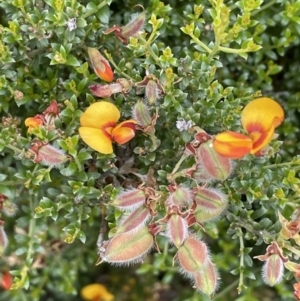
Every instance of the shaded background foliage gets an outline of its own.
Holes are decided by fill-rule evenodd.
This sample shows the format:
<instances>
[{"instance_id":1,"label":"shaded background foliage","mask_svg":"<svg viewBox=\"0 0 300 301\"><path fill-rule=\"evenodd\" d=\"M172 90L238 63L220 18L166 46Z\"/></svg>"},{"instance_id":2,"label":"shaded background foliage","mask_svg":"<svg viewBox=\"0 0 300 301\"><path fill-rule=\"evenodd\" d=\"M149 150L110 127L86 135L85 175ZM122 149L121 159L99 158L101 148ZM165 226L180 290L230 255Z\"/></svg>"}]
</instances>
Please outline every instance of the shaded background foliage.
<instances>
[{"instance_id":1,"label":"shaded background foliage","mask_svg":"<svg viewBox=\"0 0 300 301\"><path fill-rule=\"evenodd\" d=\"M238 130L240 126L239 118L242 107L253 98L261 94L276 99L284 107L286 119L279 129L281 144L279 153L269 158L245 158L237 162L233 176L217 186L230 195L230 205L226 214L217 221L206 226L207 232L202 236L210 247L213 259L220 270L222 278L219 291L213 300L293 300L291 275L286 275L285 281L274 288L265 287L260 276L261 263L251 257L264 253L266 246L262 240L270 242L281 229L276 212L279 208L288 218L299 202L298 164L279 164L291 160L299 153L299 62L300 6L297 1L277 0L264 1L259 9L251 12L251 19L257 22L247 24L233 40L231 47L239 48L239 42L251 37L262 47L259 51L248 54L247 60L235 54L219 53L210 62L200 48L190 43L191 38L179 29L193 20L194 4L204 6L202 17L205 22L194 19L201 32L201 40L208 46L214 39L210 1L138 1L145 7L148 21L153 13L164 20L154 47L160 59L159 64L150 56L145 56L146 50L132 42L127 48L112 35L103 35L102 31L115 24L125 25L137 10L135 1L113 1L95 9L102 1L38 1L6 0L1 2L0 51L0 117L10 118L9 124L2 124L1 134L0 192L16 203L18 210L14 217L3 217L9 245L0 264L1 270L12 270L20 280L18 290L1 292L1 300L81 300L78 292L84 285L101 281L120 300L207 300L192 289L188 281L177 274L172 264L175 248L167 247L163 239L158 239L163 252L150 254L144 264L131 267L112 267L105 264L95 267L97 256L96 243L101 222L99 202L107 202L117 191L110 186L111 182L120 186L124 180L118 174L118 169L133 153L136 147L149 148L151 140L140 134L124 148L118 148L116 157L97 154L89 149L79 140L77 131L80 113L95 99L88 90L88 84L99 81L87 64L86 46L107 49L119 69L113 67L120 78L122 72L140 82L148 70L168 85L166 95L158 101L159 115L156 134L162 145L154 152L148 152L143 156L134 153L135 168L144 175L152 166L159 185L167 185L166 175L171 172L185 143L191 140L192 134L178 132L175 124L179 118L190 120L210 133L215 134L225 129ZM57 126L64 132L55 143L74 156L85 169L80 170L76 162L71 161L61 168L49 170L5 146L12 145L20 149L28 149L32 140L24 125L25 118L42 112L53 98L57 100L62 109ZM257 279L244 279L246 289L238 296L236 290L239 275L231 275L231 270L238 274L240 248L235 229L240 229L245 239L245 247L254 248L249 257L245 253L245 270L253 273ZM134 89L126 98L121 94L114 97L114 101L121 109L123 118L128 118L137 99L144 97L143 92L137 96ZM231 9L230 26L236 24L245 11L240 9L245 1L223 1ZM67 31L66 22L73 17L77 17L77 30ZM112 228L119 213L109 208L108 220ZM49 141L56 133L40 132L42 138ZM128 181L139 182L138 178L126 175ZM171 50L176 62L171 62L167 46ZM150 34L152 27L148 22L144 30ZM278 152L280 143L274 142L274 148ZM41 212L34 211L39 205ZM88 173L89 167L95 171Z\"/></svg>"}]
</instances>

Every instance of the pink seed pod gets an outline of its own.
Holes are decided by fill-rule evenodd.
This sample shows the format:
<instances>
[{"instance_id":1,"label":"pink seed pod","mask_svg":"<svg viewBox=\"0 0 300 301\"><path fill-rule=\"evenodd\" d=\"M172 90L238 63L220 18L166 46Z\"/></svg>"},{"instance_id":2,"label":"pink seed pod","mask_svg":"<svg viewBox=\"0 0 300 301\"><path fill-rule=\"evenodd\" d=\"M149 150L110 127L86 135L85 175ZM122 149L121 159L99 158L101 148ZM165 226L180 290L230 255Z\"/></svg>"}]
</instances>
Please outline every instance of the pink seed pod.
<instances>
[{"instance_id":1,"label":"pink seed pod","mask_svg":"<svg viewBox=\"0 0 300 301\"><path fill-rule=\"evenodd\" d=\"M266 260L262 270L262 276L265 283L271 286L273 286L281 282L283 277L284 268L284 264L282 259L279 254L274 253Z\"/></svg>"},{"instance_id":2,"label":"pink seed pod","mask_svg":"<svg viewBox=\"0 0 300 301\"><path fill-rule=\"evenodd\" d=\"M194 278L196 288L203 293L211 297L214 294L218 287L219 283L219 275L214 265L211 261L208 261L201 271L199 271L193 274L193 280Z\"/></svg>"},{"instance_id":3,"label":"pink seed pod","mask_svg":"<svg viewBox=\"0 0 300 301\"><path fill-rule=\"evenodd\" d=\"M138 208L137 208L118 225L116 233L117 234L133 231L135 231L139 229L145 225L149 220L151 217L150 210L146 206L142 206Z\"/></svg>"},{"instance_id":4,"label":"pink seed pod","mask_svg":"<svg viewBox=\"0 0 300 301\"><path fill-rule=\"evenodd\" d=\"M134 119L137 120L138 124L139 125L144 128L150 127L152 123L152 119L148 108L144 103L143 101L139 99L133 109L133 114L132 114Z\"/></svg>"},{"instance_id":5,"label":"pink seed pod","mask_svg":"<svg viewBox=\"0 0 300 301\"><path fill-rule=\"evenodd\" d=\"M209 260L209 255L207 247L205 243L196 239L196 238L192 237L188 237L184 242L182 246L178 249L176 256L177 257L179 261L179 265L180 265L184 272L188 273L188 274L197 272L201 270L206 265Z\"/></svg>"},{"instance_id":6,"label":"pink seed pod","mask_svg":"<svg viewBox=\"0 0 300 301\"><path fill-rule=\"evenodd\" d=\"M132 231L116 235L109 241L106 247L101 260L109 263L122 265L123 264L127 265L133 263L141 262L147 253L149 252L153 245L153 236L149 231L147 226L145 226L136 231Z\"/></svg>"},{"instance_id":7,"label":"pink seed pod","mask_svg":"<svg viewBox=\"0 0 300 301\"><path fill-rule=\"evenodd\" d=\"M216 189L208 188L199 188L194 195L194 201L196 202L197 206L194 212L194 216L196 220L200 223L208 221L213 219L217 217L226 209L228 202L227 196L220 191Z\"/></svg>"},{"instance_id":8,"label":"pink seed pod","mask_svg":"<svg viewBox=\"0 0 300 301\"><path fill-rule=\"evenodd\" d=\"M199 164L197 164L195 170L191 172L191 178L192 178L198 182L206 183L210 183L214 178L209 174L206 171L202 166L201 163Z\"/></svg>"},{"instance_id":9,"label":"pink seed pod","mask_svg":"<svg viewBox=\"0 0 300 301\"><path fill-rule=\"evenodd\" d=\"M232 168L231 160L218 154L214 149L212 143L211 139L206 142L201 143L196 153L197 164L201 164L207 174L216 180L222 181L226 180L229 176L231 172Z\"/></svg>"},{"instance_id":10,"label":"pink seed pod","mask_svg":"<svg viewBox=\"0 0 300 301\"><path fill-rule=\"evenodd\" d=\"M188 235L188 225L187 220L176 214L172 214L170 218L167 223L167 235L173 244L178 248L180 247L187 237Z\"/></svg>"},{"instance_id":11,"label":"pink seed pod","mask_svg":"<svg viewBox=\"0 0 300 301\"><path fill-rule=\"evenodd\" d=\"M146 86L145 93L147 99L150 105L154 104L161 96L160 88L159 88L155 80L150 79L147 84Z\"/></svg>"},{"instance_id":12,"label":"pink seed pod","mask_svg":"<svg viewBox=\"0 0 300 301\"><path fill-rule=\"evenodd\" d=\"M109 203L109 204L118 208L121 210L131 210L131 211L137 208L142 206L145 202L146 198L145 192L139 189L133 189L121 193L113 200Z\"/></svg>"},{"instance_id":13,"label":"pink seed pod","mask_svg":"<svg viewBox=\"0 0 300 301\"><path fill-rule=\"evenodd\" d=\"M61 150L41 141L35 141L32 145L29 150L31 152L35 155L34 162L43 164L49 166L57 166L63 163L64 163L70 159L71 158L67 155Z\"/></svg>"},{"instance_id":14,"label":"pink seed pod","mask_svg":"<svg viewBox=\"0 0 300 301\"><path fill-rule=\"evenodd\" d=\"M189 188L180 186L178 187L177 187L175 191L171 193L169 197L166 202L167 206L171 206L169 207L175 206L179 208L179 209L183 209L181 208L188 205L192 202L193 194L193 193Z\"/></svg>"}]
</instances>

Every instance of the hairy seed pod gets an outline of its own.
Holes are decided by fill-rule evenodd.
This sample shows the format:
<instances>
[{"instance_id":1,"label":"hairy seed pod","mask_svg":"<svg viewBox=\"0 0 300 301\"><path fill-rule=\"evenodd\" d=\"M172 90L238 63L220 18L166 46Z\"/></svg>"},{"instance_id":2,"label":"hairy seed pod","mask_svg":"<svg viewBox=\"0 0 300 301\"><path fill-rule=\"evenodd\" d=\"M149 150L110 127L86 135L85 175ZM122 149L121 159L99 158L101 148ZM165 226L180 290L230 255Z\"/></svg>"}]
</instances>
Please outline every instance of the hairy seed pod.
<instances>
[{"instance_id":1,"label":"hairy seed pod","mask_svg":"<svg viewBox=\"0 0 300 301\"><path fill-rule=\"evenodd\" d=\"M131 263L140 262L148 252L151 248L153 244L153 237L150 233L147 226L143 226L137 231L132 231L120 234L118 234L111 239L106 247L104 255L102 259L103 261L112 263L117 264L127 264Z\"/></svg>"},{"instance_id":2,"label":"hairy seed pod","mask_svg":"<svg viewBox=\"0 0 300 301\"><path fill-rule=\"evenodd\" d=\"M214 149L212 144L212 140L211 139L206 142L203 143L202 142L197 150L196 158L197 156L197 163L200 163L203 167L207 174L208 174L212 177L217 180L222 181L226 180L229 176L231 172L232 169L231 160L218 154Z\"/></svg>"}]
</instances>

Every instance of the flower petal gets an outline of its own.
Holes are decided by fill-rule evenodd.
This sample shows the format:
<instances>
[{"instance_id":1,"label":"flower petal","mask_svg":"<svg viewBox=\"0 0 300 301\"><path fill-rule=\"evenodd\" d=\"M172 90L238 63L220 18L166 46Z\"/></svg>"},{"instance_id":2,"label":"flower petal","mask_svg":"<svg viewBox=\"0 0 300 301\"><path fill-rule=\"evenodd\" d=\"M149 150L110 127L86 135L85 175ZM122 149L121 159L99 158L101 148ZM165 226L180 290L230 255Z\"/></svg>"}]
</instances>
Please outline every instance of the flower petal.
<instances>
[{"instance_id":1,"label":"flower petal","mask_svg":"<svg viewBox=\"0 0 300 301\"><path fill-rule=\"evenodd\" d=\"M94 71L97 75L97 76L106 81L109 82L113 81L114 77L114 75L109 63L101 54L96 48L92 48L88 47L88 52Z\"/></svg>"},{"instance_id":2,"label":"flower petal","mask_svg":"<svg viewBox=\"0 0 300 301\"><path fill-rule=\"evenodd\" d=\"M274 127L273 127L268 130L270 131L261 132L257 131L250 134L251 140L252 138L253 144L252 149L250 153L253 154L259 153L259 151L263 149L266 145L267 146L272 139L274 135Z\"/></svg>"},{"instance_id":3,"label":"flower petal","mask_svg":"<svg viewBox=\"0 0 300 301\"><path fill-rule=\"evenodd\" d=\"M112 136L113 138L117 143L122 145L132 139L135 135L135 124L137 124L137 121L132 119L121 122L112 130Z\"/></svg>"},{"instance_id":4,"label":"flower petal","mask_svg":"<svg viewBox=\"0 0 300 301\"><path fill-rule=\"evenodd\" d=\"M114 299L114 296L108 292L105 286L100 284L94 283L95 284L90 284L83 287L80 292L83 299L88 300L99 300L110 301Z\"/></svg>"},{"instance_id":5,"label":"flower petal","mask_svg":"<svg viewBox=\"0 0 300 301\"><path fill-rule=\"evenodd\" d=\"M228 132L224 132L217 135L216 136L213 142L213 146L216 152L220 154L222 156L233 159L237 159L241 158L246 155L249 154L252 148L252 142L251 138L240 133L233 132L231 131L226 131Z\"/></svg>"},{"instance_id":6,"label":"flower petal","mask_svg":"<svg viewBox=\"0 0 300 301\"><path fill-rule=\"evenodd\" d=\"M241 120L243 127L247 132L250 136L253 142L253 146L251 151L252 155L258 152L268 144L271 140L274 134L275 128L279 126L282 122L284 118L284 112L281 106L277 102L270 98L263 97L254 100L249 103L244 109L241 116Z\"/></svg>"},{"instance_id":7,"label":"flower petal","mask_svg":"<svg viewBox=\"0 0 300 301\"><path fill-rule=\"evenodd\" d=\"M87 127L80 127L79 129L79 133L84 142L90 147L95 150L103 154L109 154L113 153L112 142L112 140L110 136L106 134L103 130Z\"/></svg>"},{"instance_id":8,"label":"flower petal","mask_svg":"<svg viewBox=\"0 0 300 301\"><path fill-rule=\"evenodd\" d=\"M284 118L284 112L281 106L277 102L270 98L264 98L259 98L252 101L247 105L244 109L241 116L241 121L244 129L250 134L253 132L266 132L270 130L274 129L279 126L282 122Z\"/></svg>"},{"instance_id":9,"label":"flower petal","mask_svg":"<svg viewBox=\"0 0 300 301\"><path fill-rule=\"evenodd\" d=\"M39 114L33 117L29 117L25 119L25 126L29 128L37 128L43 125L44 120L44 116Z\"/></svg>"},{"instance_id":10,"label":"flower petal","mask_svg":"<svg viewBox=\"0 0 300 301\"><path fill-rule=\"evenodd\" d=\"M113 104L109 102L105 101L100 101L102 102L97 102L90 105L87 109L81 116L80 120L81 126L86 127L96 128L97 129L110 127L114 127L116 123L120 117L120 113L117 107Z\"/></svg>"}]
</instances>

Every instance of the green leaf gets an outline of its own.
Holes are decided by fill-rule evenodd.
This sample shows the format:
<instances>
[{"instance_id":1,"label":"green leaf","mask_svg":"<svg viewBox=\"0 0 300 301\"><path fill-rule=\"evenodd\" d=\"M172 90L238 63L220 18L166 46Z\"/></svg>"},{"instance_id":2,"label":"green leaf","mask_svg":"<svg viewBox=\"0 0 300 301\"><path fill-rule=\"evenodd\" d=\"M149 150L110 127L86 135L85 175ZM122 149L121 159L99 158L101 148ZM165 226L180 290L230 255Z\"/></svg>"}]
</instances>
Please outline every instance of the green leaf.
<instances>
[{"instance_id":1,"label":"green leaf","mask_svg":"<svg viewBox=\"0 0 300 301\"><path fill-rule=\"evenodd\" d=\"M77 235L77 238L83 243L87 242L86 241L86 237L85 233L81 230L80 230Z\"/></svg>"},{"instance_id":2,"label":"green leaf","mask_svg":"<svg viewBox=\"0 0 300 301\"><path fill-rule=\"evenodd\" d=\"M68 177L73 175L78 171L77 164L75 162L71 162L67 167L61 170L60 169L60 173L64 176Z\"/></svg>"},{"instance_id":3,"label":"green leaf","mask_svg":"<svg viewBox=\"0 0 300 301\"><path fill-rule=\"evenodd\" d=\"M66 65L73 66L75 67L80 66L80 62L77 60L75 56L68 54L67 57Z\"/></svg>"},{"instance_id":4,"label":"green leaf","mask_svg":"<svg viewBox=\"0 0 300 301\"><path fill-rule=\"evenodd\" d=\"M5 174L0 174L0 182L4 181L7 177L7 175Z\"/></svg>"},{"instance_id":5,"label":"green leaf","mask_svg":"<svg viewBox=\"0 0 300 301\"><path fill-rule=\"evenodd\" d=\"M85 78L81 80L77 86L77 89L79 92L84 90L88 84L89 82L90 81L86 78Z\"/></svg>"},{"instance_id":6,"label":"green leaf","mask_svg":"<svg viewBox=\"0 0 300 301\"><path fill-rule=\"evenodd\" d=\"M104 24L108 24L109 23L110 11L108 6L105 6L98 11L96 15L99 20Z\"/></svg>"},{"instance_id":7,"label":"green leaf","mask_svg":"<svg viewBox=\"0 0 300 301\"><path fill-rule=\"evenodd\" d=\"M84 152L81 152L77 155L77 159L81 162L83 162L92 158L91 154L87 152L83 151Z\"/></svg>"}]
</instances>

